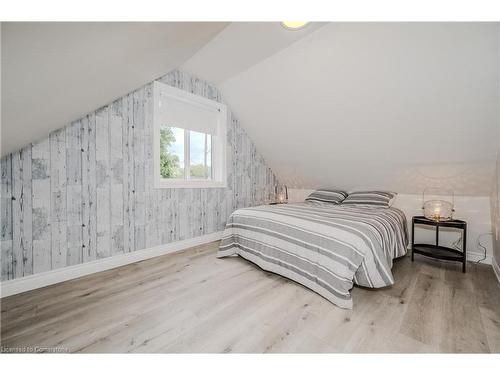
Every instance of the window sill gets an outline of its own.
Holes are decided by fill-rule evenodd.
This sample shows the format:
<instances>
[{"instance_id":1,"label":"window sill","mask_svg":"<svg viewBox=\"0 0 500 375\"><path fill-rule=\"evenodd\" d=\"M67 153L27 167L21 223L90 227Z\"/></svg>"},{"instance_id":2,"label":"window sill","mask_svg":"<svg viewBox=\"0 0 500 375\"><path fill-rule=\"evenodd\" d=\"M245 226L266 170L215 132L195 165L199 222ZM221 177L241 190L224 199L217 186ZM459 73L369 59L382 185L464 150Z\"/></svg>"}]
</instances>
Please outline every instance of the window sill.
<instances>
[{"instance_id":1,"label":"window sill","mask_svg":"<svg viewBox=\"0 0 500 375\"><path fill-rule=\"evenodd\" d=\"M226 188L228 184L218 181L204 181L188 180L190 181L184 180L171 181L165 180L159 180L161 181L156 181L155 188L163 189L182 188Z\"/></svg>"}]
</instances>

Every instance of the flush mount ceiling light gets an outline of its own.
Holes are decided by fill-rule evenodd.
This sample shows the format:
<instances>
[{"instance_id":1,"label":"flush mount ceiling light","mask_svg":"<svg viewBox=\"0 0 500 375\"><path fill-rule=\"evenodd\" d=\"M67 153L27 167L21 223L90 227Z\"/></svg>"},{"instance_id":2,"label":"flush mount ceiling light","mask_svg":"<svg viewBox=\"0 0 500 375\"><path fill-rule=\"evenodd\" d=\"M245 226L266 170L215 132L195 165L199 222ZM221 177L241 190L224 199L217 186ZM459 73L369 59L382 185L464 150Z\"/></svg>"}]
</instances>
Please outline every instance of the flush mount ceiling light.
<instances>
[{"instance_id":1,"label":"flush mount ceiling light","mask_svg":"<svg viewBox=\"0 0 500 375\"><path fill-rule=\"evenodd\" d=\"M291 30L298 30L303 28L310 22L291 21L285 21L280 23L285 28Z\"/></svg>"}]
</instances>

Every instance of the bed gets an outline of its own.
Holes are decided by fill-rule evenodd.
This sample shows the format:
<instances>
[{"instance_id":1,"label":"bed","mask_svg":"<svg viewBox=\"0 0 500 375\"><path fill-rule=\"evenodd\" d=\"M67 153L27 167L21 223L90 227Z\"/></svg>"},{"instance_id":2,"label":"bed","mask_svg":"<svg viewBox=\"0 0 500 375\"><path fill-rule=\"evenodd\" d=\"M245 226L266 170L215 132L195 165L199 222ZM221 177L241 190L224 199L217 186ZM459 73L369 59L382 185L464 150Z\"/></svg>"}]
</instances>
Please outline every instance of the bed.
<instances>
[{"instance_id":1,"label":"bed","mask_svg":"<svg viewBox=\"0 0 500 375\"><path fill-rule=\"evenodd\" d=\"M371 288L387 287L395 282L391 271L394 259L406 254L408 238L405 214L397 208L364 207L337 205L327 203L306 201L294 204L269 205L240 209L235 211L228 220L217 255L219 258L238 255L254 263L262 269L284 276L309 288L340 307L349 309L353 306L351 291L354 284Z\"/></svg>"}]
</instances>

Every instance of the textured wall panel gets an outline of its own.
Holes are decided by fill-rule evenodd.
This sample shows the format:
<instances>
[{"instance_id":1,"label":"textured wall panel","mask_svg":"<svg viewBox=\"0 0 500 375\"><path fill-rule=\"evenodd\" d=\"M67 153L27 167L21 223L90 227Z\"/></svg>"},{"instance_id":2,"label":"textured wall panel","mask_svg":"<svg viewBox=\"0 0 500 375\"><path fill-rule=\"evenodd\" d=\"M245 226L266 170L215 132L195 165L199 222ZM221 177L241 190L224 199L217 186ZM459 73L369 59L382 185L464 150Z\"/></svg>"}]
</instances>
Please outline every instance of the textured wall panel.
<instances>
[{"instance_id":1,"label":"textured wall panel","mask_svg":"<svg viewBox=\"0 0 500 375\"><path fill-rule=\"evenodd\" d=\"M153 161L152 87L151 83L52 133L45 139L1 159L1 263L2 281L133 251L207 234L222 230L230 213L240 207L261 204L273 195L276 178L232 114L228 123L227 188L193 189L154 189ZM223 101L219 91L213 86L179 71L174 71L161 78L162 82L213 100Z\"/></svg>"}]
</instances>

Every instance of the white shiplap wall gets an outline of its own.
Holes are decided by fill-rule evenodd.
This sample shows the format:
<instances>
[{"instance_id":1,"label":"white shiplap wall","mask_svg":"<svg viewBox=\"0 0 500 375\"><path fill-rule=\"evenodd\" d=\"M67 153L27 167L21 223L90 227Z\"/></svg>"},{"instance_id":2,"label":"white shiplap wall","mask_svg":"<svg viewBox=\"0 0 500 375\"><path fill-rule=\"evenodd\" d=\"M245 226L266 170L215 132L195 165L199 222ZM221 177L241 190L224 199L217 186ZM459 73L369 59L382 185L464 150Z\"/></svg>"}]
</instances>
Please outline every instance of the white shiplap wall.
<instances>
[{"instance_id":1,"label":"white shiplap wall","mask_svg":"<svg viewBox=\"0 0 500 375\"><path fill-rule=\"evenodd\" d=\"M204 189L153 189L153 174L152 83L145 86L50 134L47 138L28 146L1 159L1 280L9 280L67 266L74 265L216 232L223 229L228 215L237 208L259 204L270 198L277 183L276 178L232 114L228 126L228 187ZM161 78L162 82L210 99L223 101L219 91L213 86L179 71L174 71Z\"/></svg>"}]
</instances>

